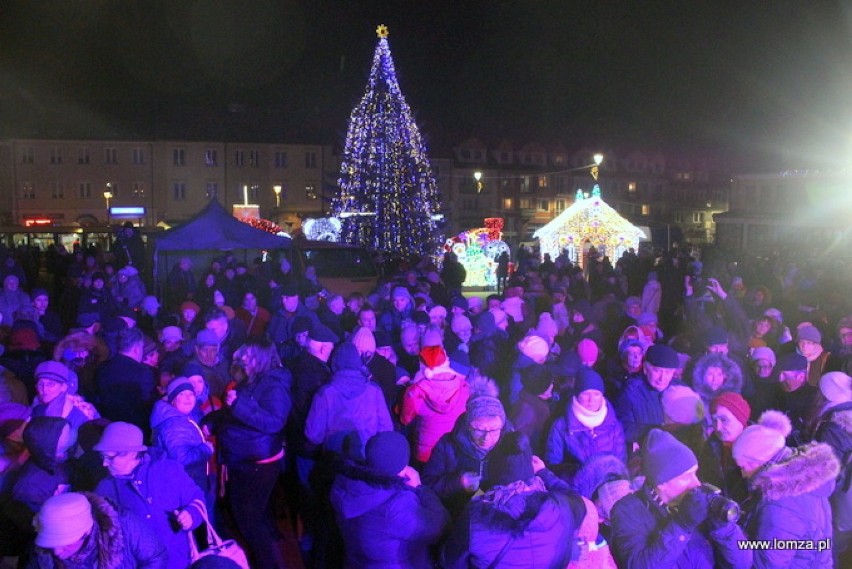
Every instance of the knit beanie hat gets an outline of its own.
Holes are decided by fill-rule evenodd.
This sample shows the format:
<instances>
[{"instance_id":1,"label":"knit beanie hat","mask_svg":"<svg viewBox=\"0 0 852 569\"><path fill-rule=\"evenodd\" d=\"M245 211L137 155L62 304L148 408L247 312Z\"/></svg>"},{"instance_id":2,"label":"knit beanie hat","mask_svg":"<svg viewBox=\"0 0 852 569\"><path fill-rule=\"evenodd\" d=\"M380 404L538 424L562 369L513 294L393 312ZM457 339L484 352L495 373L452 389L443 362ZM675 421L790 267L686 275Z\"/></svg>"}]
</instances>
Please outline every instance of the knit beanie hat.
<instances>
[{"instance_id":1,"label":"knit beanie hat","mask_svg":"<svg viewBox=\"0 0 852 569\"><path fill-rule=\"evenodd\" d=\"M538 335L528 335L521 340L517 346L520 351L529 358L536 362L543 362L546 358L549 352L549 347L546 341Z\"/></svg>"},{"instance_id":2,"label":"knit beanie hat","mask_svg":"<svg viewBox=\"0 0 852 569\"><path fill-rule=\"evenodd\" d=\"M472 330L472 324L469 318L463 315L458 315L453 318L451 324L451 330L456 334L463 330Z\"/></svg>"},{"instance_id":3,"label":"knit beanie hat","mask_svg":"<svg viewBox=\"0 0 852 569\"><path fill-rule=\"evenodd\" d=\"M35 542L37 546L48 549L66 546L78 541L90 531L94 524L90 502L85 495L78 493L65 493L50 497L44 504L34 518L37 535Z\"/></svg>"},{"instance_id":4,"label":"knit beanie hat","mask_svg":"<svg viewBox=\"0 0 852 569\"><path fill-rule=\"evenodd\" d=\"M545 392L553 382L553 378L551 372L544 366L538 364L533 366L529 366L521 370L521 381L524 390L533 395L537 396Z\"/></svg>"},{"instance_id":5,"label":"knit beanie hat","mask_svg":"<svg viewBox=\"0 0 852 569\"><path fill-rule=\"evenodd\" d=\"M345 370L353 370L362 371L363 364L359 353L355 346L350 342L343 342L334 349L331 358L331 367L333 372Z\"/></svg>"},{"instance_id":6,"label":"knit beanie hat","mask_svg":"<svg viewBox=\"0 0 852 569\"><path fill-rule=\"evenodd\" d=\"M824 374L819 381L819 388L822 394L829 402L838 403L852 401L852 377L840 371L835 371Z\"/></svg>"},{"instance_id":7,"label":"knit beanie hat","mask_svg":"<svg viewBox=\"0 0 852 569\"><path fill-rule=\"evenodd\" d=\"M484 488L488 489L497 486L507 485L517 481L529 481L534 475L532 464L532 452L528 438L523 432L513 431L502 435L495 447L488 454L482 484Z\"/></svg>"},{"instance_id":8,"label":"knit beanie hat","mask_svg":"<svg viewBox=\"0 0 852 569\"><path fill-rule=\"evenodd\" d=\"M166 400L171 404L182 391L191 391L194 395L194 390L192 385L186 377L177 377L168 383L166 390Z\"/></svg>"},{"instance_id":9,"label":"knit beanie hat","mask_svg":"<svg viewBox=\"0 0 852 569\"><path fill-rule=\"evenodd\" d=\"M395 287L392 292L391 299L400 298L407 298L411 303L412 298L407 288L403 287Z\"/></svg>"},{"instance_id":10,"label":"knit beanie hat","mask_svg":"<svg viewBox=\"0 0 852 569\"><path fill-rule=\"evenodd\" d=\"M366 464L372 469L387 475L396 475L401 472L404 467L408 465L410 456L410 447L406 438L401 434L395 431L383 431L372 436L366 443L365 450Z\"/></svg>"},{"instance_id":11,"label":"knit beanie hat","mask_svg":"<svg viewBox=\"0 0 852 569\"><path fill-rule=\"evenodd\" d=\"M776 364L776 356L772 349L768 347L758 347L753 349L749 358L754 362L761 360L765 360L770 362L774 368Z\"/></svg>"},{"instance_id":12,"label":"knit beanie hat","mask_svg":"<svg viewBox=\"0 0 852 569\"><path fill-rule=\"evenodd\" d=\"M601 376L597 372L590 368L585 366L581 366L577 373L574 386L574 394L578 395L588 390L596 390L603 394L605 390L604 382Z\"/></svg>"},{"instance_id":13,"label":"knit beanie hat","mask_svg":"<svg viewBox=\"0 0 852 569\"><path fill-rule=\"evenodd\" d=\"M776 371L780 372L789 371L806 371L808 366L808 361L803 355L793 352L795 353L789 353L783 356L777 363Z\"/></svg>"},{"instance_id":14,"label":"knit beanie hat","mask_svg":"<svg viewBox=\"0 0 852 569\"><path fill-rule=\"evenodd\" d=\"M803 341L801 340L809 341L817 343L821 343L822 340L820 331L814 326L808 325L809 326L804 326L798 330L797 335L797 341Z\"/></svg>"},{"instance_id":15,"label":"knit beanie hat","mask_svg":"<svg viewBox=\"0 0 852 569\"><path fill-rule=\"evenodd\" d=\"M373 333L367 327L360 327L352 337L351 341L360 355L376 353L376 342Z\"/></svg>"},{"instance_id":16,"label":"knit beanie hat","mask_svg":"<svg viewBox=\"0 0 852 569\"><path fill-rule=\"evenodd\" d=\"M709 329L705 337L705 342L706 346L710 346L723 344L727 344L729 341L729 335L726 329L716 326L715 326Z\"/></svg>"},{"instance_id":17,"label":"knit beanie hat","mask_svg":"<svg viewBox=\"0 0 852 569\"><path fill-rule=\"evenodd\" d=\"M669 422L681 425L689 425L699 423L704 420L704 405L699 395L689 387L682 385L671 385L662 392L661 401L664 414L669 420Z\"/></svg>"},{"instance_id":18,"label":"knit beanie hat","mask_svg":"<svg viewBox=\"0 0 852 569\"><path fill-rule=\"evenodd\" d=\"M731 413L744 427L748 425L751 413L751 408L749 404L740 394L733 392L723 392L712 401L710 407L711 414L715 414L720 406L729 410Z\"/></svg>"},{"instance_id":19,"label":"knit beanie hat","mask_svg":"<svg viewBox=\"0 0 852 569\"><path fill-rule=\"evenodd\" d=\"M584 338L578 342L576 350L581 362L587 365L593 365L598 359L599 353L599 349L596 343L591 338Z\"/></svg>"},{"instance_id":20,"label":"knit beanie hat","mask_svg":"<svg viewBox=\"0 0 852 569\"><path fill-rule=\"evenodd\" d=\"M686 472L697 465L697 460L693 452L685 445L676 439L671 433L658 429L651 429L642 448L642 465L647 481L653 486L658 486Z\"/></svg>"},{"instance_id":21,"label":"knit beanie hat","mask_svg":"<svg viewBox=\"0 0 852 569\"><path fill-rule=\"evenodd\" d=\"M558 326L549 312L543 312L539 317L538 323L536 329L536 331L545 337L550 338L555 338L558 333Z\"/></svg>"},{"instance_id":22,"label":"knit beanie hat","mask_svg":"<svg viewBox=\"0 0 852 569\"><path fill-rule=\"evenodd\" d=\"M499 417L505 425L506 417L505 409L497 397L489 395L481 395L469 399L466 405L466 419L468 423L480 418L489 417Z\"/></svg>"},{"instance_id":23,"label":"knit beanie hat","mask_svg":"<svg viewBox=\"0 0 852 569\"><path fill-rule=\"evenodd\" d=\"M428 314L430 318L446 318L447 315L447 311L445 307L440 305L436 305L430 309Z\"/></svg>"},{"instance_id":24,"label":"knit beanie hat","mask_svg":"<svg viewBox=\"0 0 852 569\"><path fill-rule=\"evenodd\" d=\"M733 442L732 455L738 463L743 459L765 464L786 446L786 438L792 430L792 426L788 417L780 411L768 410L762 414L757 424L746 427L739 437Z\"/></svg>"},{"instance_id":25,"label":"knit beanie hat","mask_svg":"<svg viewBox=\"0 0 852 569\"><path fill-rule=\"evenodd\" d=\"M661 368L674 369L679 368L679 359L676 351L668 346L660 344L655 344L649 347L645 355L645 361L653 366Z\"/></svg>"},{"instance_id":26,"label":"knit beanie hat","mask_svg":"<svg viewBox=\"0 0 852 569\"><path fill-rule=\"evenodd\" d=\"M448 359L443 347L439 345L435 346L424 346L420 352L420 360L426 367L432 369L440 366L445 363Z\"/></svg>"}]
</instances>

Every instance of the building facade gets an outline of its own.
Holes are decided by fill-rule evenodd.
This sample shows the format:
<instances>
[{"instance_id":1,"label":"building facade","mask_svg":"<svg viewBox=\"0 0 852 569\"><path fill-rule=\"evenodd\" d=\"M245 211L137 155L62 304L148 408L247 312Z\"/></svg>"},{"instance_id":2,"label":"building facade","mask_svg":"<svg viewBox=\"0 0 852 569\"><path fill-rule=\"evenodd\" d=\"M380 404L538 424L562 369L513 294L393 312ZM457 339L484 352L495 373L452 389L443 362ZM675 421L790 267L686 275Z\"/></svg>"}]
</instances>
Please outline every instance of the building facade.
<instances>
[{"instance_id":1,"label":"building facade","mask_svg":"<svg viewBox=\"0 0 852 569\"><path fill-rule=\"evenodd\" d=\"M260 206L261 216L279 223L287 230L298 228L301 218L324 216L335 187L339 163L330 146L257 143L237 143L159 140L154 141L34 140L14 139L0 144L0 195L6 196L0 204L6 225L27 225L48 220L55 225L96 225L128 219L140 225L173 224L186 220L202 209L209 199L216 198L227 207L247 201Z\"/></svg>"},{"instance_id":2,"label":"building facade","mask_svg":"<svg viewBox=\"0 0 852 569\"><path fill-rule=\"evenodd\" d=\"M773 173L737 175L733 177L729 211L716 215L717 245L728 249L756 253L784 252L809 256L839 255L847 257L852 240L848 225L852 208L852 175L847 172L825 172L805 170L796 170Z\"/></svg>"},{"instance_id":3,"label":"building facade","mask_svg":"<svg viewBox=\"0 0 852 569\"><path fill-rule=\"evenodd\" d=\"M572 204L578 191L590 194L596 182L605 200L634 225L650 227L656 233L669 236L669 245L673 245L671 236L694 245L711 244L715 238L715 214L727 211L731 174L706 159L690 159L662 154L606 148L582 147L570 151L563 145L548 147L533 142L516 148L506 140L490 148L477 138L470 138L453 149L453 172L445 180L442 190L448 198L449 210L447 233L452 234L482 225L483 218L491 215L505 218L504 238L511 243L532 243L532 234ZM592 177L593 157L598 151L604 154L597 182Z\"/></svg>"}]
</instances>

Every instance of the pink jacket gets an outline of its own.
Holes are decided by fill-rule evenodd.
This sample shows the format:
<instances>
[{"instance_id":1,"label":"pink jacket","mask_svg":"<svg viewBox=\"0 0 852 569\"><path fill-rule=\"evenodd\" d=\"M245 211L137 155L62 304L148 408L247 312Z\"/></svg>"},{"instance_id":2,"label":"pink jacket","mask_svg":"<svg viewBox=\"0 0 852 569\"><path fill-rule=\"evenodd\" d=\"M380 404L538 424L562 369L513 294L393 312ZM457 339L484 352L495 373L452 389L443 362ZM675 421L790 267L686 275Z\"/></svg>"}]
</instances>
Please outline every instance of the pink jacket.
<instances>
[{"instance_id":1,"label":"pink jacket","mask_svg":"<svg viewBox=\"0 0 852 569\"><path fill-rule=\"evenodd\" d=\"M431 455L432 450L442 436L452 431L457 419L465 410L466 403L470 395L469 387L463 375L453 370L446 363L435 368L421 370L415 377L415 383L407 388L403 398L400 419L402 425L407 425L416 420L413 437L414 459L424 464Z\"/></svg>"}]
</instances>

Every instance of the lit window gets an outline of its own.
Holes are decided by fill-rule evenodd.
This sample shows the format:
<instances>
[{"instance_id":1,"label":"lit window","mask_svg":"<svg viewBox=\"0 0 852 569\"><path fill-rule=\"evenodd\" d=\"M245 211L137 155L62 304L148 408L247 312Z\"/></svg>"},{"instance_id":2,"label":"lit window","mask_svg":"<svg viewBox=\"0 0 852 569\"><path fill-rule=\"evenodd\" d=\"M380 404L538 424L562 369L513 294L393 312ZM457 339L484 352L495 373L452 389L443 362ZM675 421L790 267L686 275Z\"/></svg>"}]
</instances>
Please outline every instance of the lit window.
<instances>
[{"instance_id":1,"label":"lit window","mask_svg":"<svg viewBox=\"0 0 852 569\"><path fill-rule=\"evenodd\" d=\"M510 198L505 198L503 201L503 208L507 210L511 210L513 205L512 199Z\"/></svg>"},{"instance_id":2,"label":"lit window","mask_svg":"<svg viewBox=\"0 0 852 569\"><path fill-rule=\"evenodd\" d=\"M693 212L693 222L696 223L704 223L705 216L704 212Z\"/></svg>"},{"instance_id":3,"label":"lit window","mask_svg":"<svg viewBox=\"0 0 852 569\"><path fill-rule=\"evenodd\" d=\"M644 216L649 216L650 214L650 206L644 203L641 207L641 215Z\"/></svg>"},{"instance_id":4,"label":"lit window","mask_svg":"<svg viewBox=\"0 0 852 569\"><path fill-rule=\"evenodd\" d=\"M628 182L628 191L631 195L636 193L637 186L635 181L630 181L632 182Z\"/></svg>"}]
</instances>

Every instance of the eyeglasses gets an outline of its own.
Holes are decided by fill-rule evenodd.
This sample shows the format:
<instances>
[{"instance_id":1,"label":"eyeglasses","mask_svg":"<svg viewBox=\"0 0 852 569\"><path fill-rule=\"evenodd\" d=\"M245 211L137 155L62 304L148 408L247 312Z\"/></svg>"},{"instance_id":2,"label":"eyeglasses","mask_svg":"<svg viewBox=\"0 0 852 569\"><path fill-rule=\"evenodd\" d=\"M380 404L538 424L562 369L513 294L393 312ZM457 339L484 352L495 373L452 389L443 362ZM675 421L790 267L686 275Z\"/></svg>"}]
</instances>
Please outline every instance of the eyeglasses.
<instances>
[{"instance_id":1,"label":"eyeglasses","mask_svg":"<svg viewBox=\"0 0 852 569\"><path fill-rule=\"evenodd\" d=\"M498 433L502 431L502 427L500 428L487 430L471 428L472 434L476 437L484 437L490 435L494 433Z\"/></svg>"},{"instance_id":2,"label":"eyeglasses","mask_svg":"<svg viewBox=\"0 0 852 569\"><path fill-rule=\"evenodd\" d=\"M108 463L112 463L121 453L114 453L110 454L106 453L101 453L101 456L103 461Z\"/></svg>"}]
</instances>

